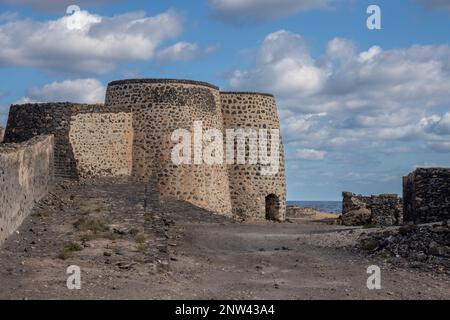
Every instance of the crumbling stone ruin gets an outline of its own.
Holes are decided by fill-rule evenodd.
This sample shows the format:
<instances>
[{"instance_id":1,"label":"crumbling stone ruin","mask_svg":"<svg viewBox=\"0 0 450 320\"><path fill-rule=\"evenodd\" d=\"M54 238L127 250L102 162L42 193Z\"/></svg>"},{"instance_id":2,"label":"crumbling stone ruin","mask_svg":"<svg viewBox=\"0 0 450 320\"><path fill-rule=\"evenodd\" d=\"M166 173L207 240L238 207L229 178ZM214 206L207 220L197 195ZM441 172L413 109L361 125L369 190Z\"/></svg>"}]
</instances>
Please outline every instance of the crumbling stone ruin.
<instances>
[{"instance_id":1,"label":"crumbling stone ruin","mask_svg":"<svg viewBox=\"0 0 450 320\"><path fill-rule=\"evenodd\" d=\"M437 222L450 219L450 168L417 168L414 172L403 178L404 218L405 222L424 223Z\"/></svg>"},{"instance_id":2,"label":"crumbling stone ruin","mask_svg":"<svg viewBox=\"0 0 450 320\"><path fill-rule=\"evenodd\" d=\"M0 128L0 143L2 143L3 142L4 132L5 129L1 127Z\"/></svg>"},{"instance_id":3,"label":"crumbling stone ruin","mask_svg":"<svg viewBox=\"0 0 450 320\"><path fill-rule=\"evenodd\" d=\"M394 194L383 194L385 195L373 196L371 198L371 202L370 206L372 223L378 226L397 226L403 224L403 206L401 198Z\"/></svg>"},{"instance_id":4,"label":"crumbling stone ruin","mask_svg":"<svg viewBox=\"0 0 450 320\"><path fill-rule=\"evenodd\" d=\"M363 225L372 224L378 226L386 226L401 225L404 223L410 223L421 224L446 221L450 219L450 168L418 168L414 172L403 178L403 200L396 195L364 196L358 195L348 192L343 192L343 210L340 219L341 223L345 225Z\"/></svg>"},{"instance_id":5,"label":"crumbling stone ruin","mask_svg":"<svg viewBox=\"0 0 450 320\"><path fill-rule=\"evenodd\" d=\"M208 83L186 80L135 79L110 82L107 89L105 104L50 103L15 105L11 106L5 134L5 143L25 143L33 137L52 134L54 141L54 158L48 169L58 179L82 180L100 177L127 176L146 181L156 179L160 196L178 199L218 214L241 219L262 219L285 220L286 194L283 147L280 136L279 170L273 175L260 175L261 164L230 164L225 162L221 164L174 164L171 160L171 153L176 143L171 140L172 131L179 129L194 130L194 122L202 121L203 129L217 129L223 132L227 129L241 128L248 129L279 129L279 121L274 97L270 94L229 92L220 92L218 88ZM1 169L16 172L12 164L1 164ZM9 177L1 186L13 184ZM208 143L203 141L203 148Z\"/></svg>"},{"instance_id":6,"label":"crumbling stone ruin","mask_svg":"<svg viewBox=\"0 0 450 320\"><path fill-rule=\"evenodd\" d=\"M396 195L392 194L375 195L369 196L356 195L350 192L343 192L343 206L342 215L340 218L340 222L344 225L351 226L372 225L385 227L388 226L400 225L403 223L402 208L402 199Z\"/></svg>"}]
</instances>

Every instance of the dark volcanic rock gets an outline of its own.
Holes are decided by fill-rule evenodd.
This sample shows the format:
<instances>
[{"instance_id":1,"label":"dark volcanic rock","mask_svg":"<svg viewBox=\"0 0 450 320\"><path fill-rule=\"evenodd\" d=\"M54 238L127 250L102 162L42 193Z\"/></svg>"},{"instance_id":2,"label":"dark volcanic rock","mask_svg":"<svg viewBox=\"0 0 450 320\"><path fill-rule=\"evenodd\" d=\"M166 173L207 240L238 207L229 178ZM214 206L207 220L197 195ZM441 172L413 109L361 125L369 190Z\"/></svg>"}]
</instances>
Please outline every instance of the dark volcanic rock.
<instances>
[{"instance_id":1,"label":"dark volcanic rock","mask_svg":"<svg viewBox=\"0 0 450 320\"><path fill-rule=\"evenodd\" d=\"M403 222L403 218L402 199L394 194L387 194L367 196L357 195L350 192L343 192L343 207L342 214L340 221L342 225L351 226L359 226L372 224L376 226L386 227L388 226L401 225Z\"/></svg>"},{"instance_id":2,"label":"dark volcanic rock","mask_svg":"<svg viewBox=\"0 0 450 320\"><path fill-rule=\"evenodd\" d=\"M385 257L402 258L412 262L424 262L430 264L442 265L450 270L450 229L447 221L440 224L428 225L406 225L394 230L386 230L382 232L371 233L360 238L358 248L373 255L381 255Z\"/></svg>"},{"instance_id":3,"label":"dark volcanic rock","mask_svg":"<svg viewBox=\"0 0 450 320\"><path fill-rule=\"evenodd\" d=\"M450 168L419 168L409 175L403 178L403 184L405 208L404 217L405 221L417 223L423 223L438 222L443 220L450 219Z\"/></svg>"}]
</instances>

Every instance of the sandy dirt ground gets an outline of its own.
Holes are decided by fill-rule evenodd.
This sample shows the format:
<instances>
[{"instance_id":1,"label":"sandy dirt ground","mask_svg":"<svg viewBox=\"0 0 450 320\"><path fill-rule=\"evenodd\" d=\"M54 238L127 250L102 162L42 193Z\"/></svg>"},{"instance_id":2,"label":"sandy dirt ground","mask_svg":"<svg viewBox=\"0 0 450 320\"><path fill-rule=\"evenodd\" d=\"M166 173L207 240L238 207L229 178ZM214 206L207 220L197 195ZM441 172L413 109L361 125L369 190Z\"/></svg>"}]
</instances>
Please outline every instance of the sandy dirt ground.
<instances>
[{"instance_id":1,"label":"sandy dirt ground","mask_svg":"<svg viewBox=\"0 0 450 320\"><path fill-rule=\"evenodd\" d=\"M153 207L143 186L129 181L115 182L106 180L90 185L78 184L66 186L57 190L29 216L20 229L3 244L0 250L0 299L450 299L450 280L449 273L395 266L377 259L372 260L350 248L364 230L330 225L308 219L293 219L287 223L264 222L248 222L240 223L216 216L188 204L177 201L165 201L161 207ZM70 264L81 267L81 290L69 290L66 285L68 275L65 271ZM369 290L366 285L369 265L378 265L381 269L381 290ZM87 218L99 222L95 224L79 224Z\"/></svg>"}]
</instances>

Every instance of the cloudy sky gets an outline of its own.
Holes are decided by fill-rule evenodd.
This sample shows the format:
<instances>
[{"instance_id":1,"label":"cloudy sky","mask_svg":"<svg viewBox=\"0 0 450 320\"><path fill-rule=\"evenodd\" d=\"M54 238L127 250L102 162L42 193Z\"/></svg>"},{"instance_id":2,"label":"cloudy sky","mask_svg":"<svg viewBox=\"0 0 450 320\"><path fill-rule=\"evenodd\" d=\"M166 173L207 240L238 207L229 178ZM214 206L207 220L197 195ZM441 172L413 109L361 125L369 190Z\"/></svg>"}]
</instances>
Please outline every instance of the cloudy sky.
<instances>
[{"instance_id":1,"label":"cloudy sky","mask_svg":"<svg viewBox=\"0 0 450 320\"><path fill-rule=\"evenodd\" d=\"M139 1L73 0L69 1L27 0L0 0L0 125L5 125L9 104L15 103L50 101L103 102L106 83L115 79L142 77L186 78L212 82L223 89L267 91L275 94L279 107L287 159L288 200L339 200L343 190L366 194L387 193L401 193L401 177L419 166L450 166L450 0L400 0L372 1L346 0L161 0ZM366 26L367 8L371 4L378 4L382 11L382 30L368 30ZM78 5L82 10L73 16L66 14L68 5Z\"/></svg>"}]
</instances>

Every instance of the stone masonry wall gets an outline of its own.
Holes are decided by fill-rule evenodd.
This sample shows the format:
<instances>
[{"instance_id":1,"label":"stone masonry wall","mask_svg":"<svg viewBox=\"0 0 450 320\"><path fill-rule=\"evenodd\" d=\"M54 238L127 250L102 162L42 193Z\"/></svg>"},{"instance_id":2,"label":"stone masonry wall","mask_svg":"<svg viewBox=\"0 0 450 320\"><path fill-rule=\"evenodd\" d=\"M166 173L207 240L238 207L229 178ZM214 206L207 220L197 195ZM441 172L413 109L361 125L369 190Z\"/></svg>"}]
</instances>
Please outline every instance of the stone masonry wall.
<instances>
[{"instance_id":1,"label":"stone masonry wall","mask_svg":"<svg viewBox=\"0 0 450 320\"><path fill-rule=\"evenodd\" d=\"M246 149L246 164L228 164L228 172L230 183L231 198L234 216L247 219L259 219L261 220L266 218L266 197L273 195L278 199L277 217L274 217L279 220L284 220L286 213L286 192L285 177L284 154L283 146L280 135L280 148L279 171L274 175L261 175L261 165L254 165L249 163L249 153ZM280 126L274 96L266 94L251 93L221 92L222 110L224 121L224 125L226 129L274 129L279 130Z\"/></svg>"},{"instance_id":2,"label":"stone masonry wall","mask_svg":"<svg viewBox=\"0 0 450 320\"><path fill-rule=\"evenodd\" d=\"M403 179L404 205L404 222L425 223L436 222L450 219L450 168L419 168Z\"/></svg>"},{"instance_id":3,"label":"stone masonry wall","mask_svg":"<svg viewBox=\"0 0 450 320\"><path fill-rule=\"evenodd\" d=\"M352 217L354 221L364 221L368 224L370 223L379 226L391 226L403 224L403 216L402 199L397 196L399 195L391 194L387 194L367 196L357 195L350 192L343 192L343 207L342 214L344 220L350 220L346 216L350 217L350 215L359 214L364 214L369 213L369 217L362 219L356 219Z\"/></svg>"},{"instance_id":4,"label":"stone masonry wall","mask_svg":"<svg viewBox=\"0 0 450 320\"><path fill-rule=\"evenodd\" d=\"M70 125L69 138L77 164L77 169L79 176L84 177L131 175L132 161L133 130L131 113L124 113L83 113L72 116Z\"/></svg>"},{"instance_id":5,"label":"stone masonry wall","mask_svg":"<svg viewBox=\"0 0 450 320\"><path fill-rule=\"evenodd\" d=\"M132 132L130 115L123 112L118 108L106 108L102 105L93 105L66 103L48 103L46 104L28 104L11 106L5 137L5 142L16 143L25 141L35 136L43 134L53 134L55 141L55 177L64 178L74 179L116 175L130 172L132 158L131 154Z\"/></svg>"},{"instance_id":6,"label":"stone masonry wall","mask_svg":"<svg viewBox=\"0 0 450 320\"><path fill-rule=\"evenodd\" d=\"M132 175L148 180L157 177L161 196L172 197L189 202L199 207L224 215L231 216L231 206L228 176L225 164L183 164L177 165L172 162L171 156L173 148L178 142L171 142L171 134L178 129L185 129L191 132L193 139L194 121L202 121L203 130L212 129L223 130L223 122L218 88L206 83L183 80L162 80L128 80L111 82L107 89L106 102L106 107L119 107L131 111L133 115L134 138L133 147L133 164Z\"/></svg>"},{"instance_id":7,"label":"stone masonry wall","mask_svg":"<svg viewBox=\"0 0 450 320\"><path fill-rule=\"evenodd\" d=\"M4 144L0 145L0 244L18 227L29 213L36 201L39 201L48 191L51 186L53 179L53 136L39 136L21 144Z\"/></svg>"},{"instance_id":8,"label":"stone masonry wall","mask_svg":"<svg viewBox=\"0 0 450 320\"><path fill-rule=\"evenodd\" d=\"M377 196L372 196L370 206L372 223L378 226L397 226L403 224L403 216L402 199L396 195L392 194L384 194Z\"/></svg>"},{"instance_id":9,"label":"stone masonry wall","mask_svg":"<svg viewBox=\"0 0 450 320\"><path fill-rule=\"evenodd\" d=\"M261 165L227 165L224 158L220 164L206 164L202 158L200 163L174 164L171 158L173 149L180 141L172 142L172 133L179 128L191 132L191 147L194 139L194 124L201 122L202 127L201 136L207 129L217 129L225 135L226 129L280 129L279 121L274 97L268 94L248 93L220 93L218 88L207 83L187 80L157 79L132 79L112 82L108 85L105 105L94 105L67 103L28 104L11 106L5 136L5 143L19 143L39 135L50 134L54 136L54 169L56 177L67 179L87 179L99 176L131 175L146 180L156 179L162 197L174 197L219 214L247 219L263 219L267 217L279 220L285 219L286 197L284 151L280 136L279 168L275 175L261 175ZM212 142L202 138L202 144L191 149L192 161L195 148L205 150Z\"/></svg>"},{"instance_id":10,"label":"stone masonry wall","mask_svg":"<svg viewBox=\"0 0 450 320\"><path fill-rule=\"evenodd\" d=\"M342 214L345 214L351 211L357 210L365 208L369 208L372 200L373 199L369 196L356 195L356 194L349 192L344 192L342 193L343 197L343 205Z\"/></svg>"}]
</instances>

